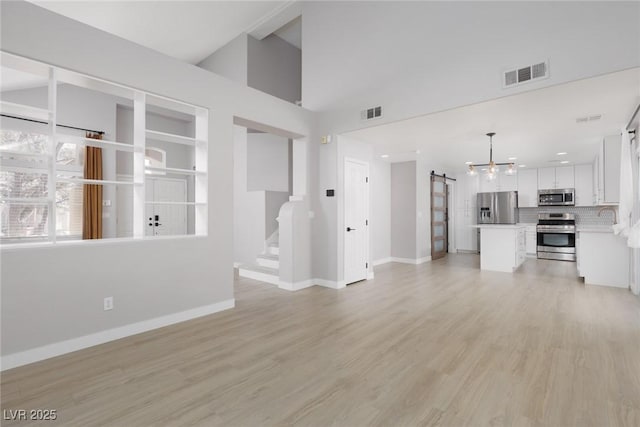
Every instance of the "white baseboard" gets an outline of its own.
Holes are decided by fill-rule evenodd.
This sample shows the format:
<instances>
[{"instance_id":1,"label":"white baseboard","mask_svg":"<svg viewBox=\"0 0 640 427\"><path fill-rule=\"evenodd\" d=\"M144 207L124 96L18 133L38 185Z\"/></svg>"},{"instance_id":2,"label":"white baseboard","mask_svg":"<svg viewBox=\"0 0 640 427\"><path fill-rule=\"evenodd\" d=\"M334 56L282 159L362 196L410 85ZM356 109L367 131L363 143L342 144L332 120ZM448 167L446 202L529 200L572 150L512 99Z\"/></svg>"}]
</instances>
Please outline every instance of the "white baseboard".
<instances>
[{"instance_id":1,"label":"white baseboard","mask_svg":"<svg viewBox=\"0 0 640 427\"><path fill-rule=\"evenodd\" d=\"M424 263L431 261L431 256L416 259L406 258L391 257L389 262L393 262L402 263L416 265Z\"/></svg>"},{"instance_id":2,"label":"white baseboard","mask_svg":"<svg viewBox=\"0 0 640 427\"><path fill-rule=\"evenodd\" d=\"M367 275L367 280L371 280L374 279L375 276L373 271L369 271Z\"/></svg>"},{"instance_id":3,"label":"white baseboard","mask_svg":"<svg viewBox=\"0 0 640 427\"><path fill-rule=\"evenodd\" d=\"M372 265L375 266L382 265L393 261L391 257L386 257L372 262Z\"/></svg>"},{"instance_id":4,"label":"white baseboard","mask_svg":"<svg viewBox=\"0 0 640 427\"><path fill-rule=\"evenodd\" d=\"M217 303L134 323L127 325L43 346L20 352L2 356L0 363L0 371L6 370L36 362L61 355L130 336L215 313L235 307L235 299L230 299Z\"/></svg>"},{"instance_id":5,"label":"white baseboard","mask_svg":"<svg viewBox=\"0 0 640 427\"><path fill-rule=\"evenodd\" d=\"M341 289L346 287L346 283L343 282L333 281L322 279L313 279L314 284L318 285L319 286L325 287L333 289Z\"/></svg>"},{"instance_id":6,"label":"white baseboard","mask_svg":"<svg viewBox=\"0 0 640 427\"><path fill-rule=\"evenodd\" d=\"M279 285L277 286L281 289L291 291L295 291L303 289L310 287L314 285L314 281L310 279L308 280L292 283L280 281Z\"/></svg>"},{"instance_id":7,"label":"white baseboard","mask_svg":"<svg viewBox=\"0 0 640 427\"><path fill-rule=\"evenodd\" d=\"M279 277L269 274L240 267L239 270L239 276L271 284L278 286L280 285L280 281Z\"/></svg>"}]
</instances>

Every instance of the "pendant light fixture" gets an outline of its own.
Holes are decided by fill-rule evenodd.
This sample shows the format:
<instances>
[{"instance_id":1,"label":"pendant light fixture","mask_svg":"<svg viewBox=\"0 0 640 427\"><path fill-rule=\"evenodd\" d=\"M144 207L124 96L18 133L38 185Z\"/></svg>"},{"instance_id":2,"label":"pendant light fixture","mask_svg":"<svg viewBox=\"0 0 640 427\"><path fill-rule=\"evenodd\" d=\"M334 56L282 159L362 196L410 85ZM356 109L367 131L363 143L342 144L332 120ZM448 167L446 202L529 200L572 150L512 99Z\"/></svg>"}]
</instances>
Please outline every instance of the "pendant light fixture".
<instances>
[{"instance_id":1,"label":"pendant light fixture","mask_svg":"<svg viewBox=\"0 0 640 427\"><path fill-rule=\"evenodd\" d=\"M495 132L491 132L486 134L490 140L490 154L489 163L483 164L476 164L472 163L468 165L468 169L467 174L472 176L477 174L477 167L487 166L486 171L486 178L489 180L494 180L497 176L500 170L500 166L507 166L507 171L506 169L505 174L510 175L514 175L516 172L515 164L512 162L508 162L498 163L494 162L493 157L492 139L496 134Z\"/></svg>"}]
</instances>

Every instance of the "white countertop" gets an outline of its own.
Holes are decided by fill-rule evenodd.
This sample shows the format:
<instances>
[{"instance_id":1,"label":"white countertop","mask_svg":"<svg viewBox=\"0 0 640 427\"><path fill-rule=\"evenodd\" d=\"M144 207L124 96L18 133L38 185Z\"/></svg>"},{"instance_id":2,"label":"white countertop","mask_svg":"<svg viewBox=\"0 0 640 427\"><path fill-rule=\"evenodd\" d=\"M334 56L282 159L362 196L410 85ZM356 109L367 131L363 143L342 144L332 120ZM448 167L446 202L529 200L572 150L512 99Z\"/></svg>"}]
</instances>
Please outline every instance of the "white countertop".
<instances>
[{"instance_id":1,"label":"white countertop","mask_svg":"<svg viewBox=\"0 0 640 427\"><path fill-rule=\"evenodd\" d=\"M576 227L576 231L578 232L601 233L613 233L613 229L611 225L580 225Z\"/></svg>"},{"instance_id":2,"label":"white countertop","mask_svg":"<svg viewBox=\"0 0 640 427\"><path fill-rule=\"evenodd\" d=\"M479 224L475 225L471 225L472 228L489 229L519 229L526 228L526 225L522 224Z\"/></svg>"}]
</instances>

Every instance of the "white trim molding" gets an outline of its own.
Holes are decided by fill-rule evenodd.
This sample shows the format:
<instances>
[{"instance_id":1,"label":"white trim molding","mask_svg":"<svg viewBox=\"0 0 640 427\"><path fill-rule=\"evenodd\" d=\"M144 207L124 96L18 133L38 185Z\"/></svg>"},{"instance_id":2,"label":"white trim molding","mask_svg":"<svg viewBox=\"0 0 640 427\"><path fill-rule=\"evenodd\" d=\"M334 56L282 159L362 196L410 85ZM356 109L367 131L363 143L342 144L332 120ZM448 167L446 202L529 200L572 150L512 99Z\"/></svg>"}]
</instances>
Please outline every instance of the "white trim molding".
<instances>
[{"instance_id":1,"label":"white trim molding","mask_svg":"<svg viewBox=\"0 0 640 427\"><path fill-rule=\"evenodd\" d=\"M20 352L2 356L0 364L0 371L6 370L36 362L94 346L134 335L197 318L223 311L235 307L235 299L229 299L220 302L171 314L150 319L111 329L63 341L50 344Z\"/></svg>"},{"instance_id":2,"label":"white trim molding","mask_svg":"<svg viewBox=\"0 0 640 427\"><path fill-rule=\"evenodd\" d=\"M281 289L289 291L295 291L307 288L313 286L314 286L314 281L310 279L302 281L292 283L281 281L280 282L278 286Z\"/></svg>"},{"instance_id":3,"label":"white trim molding","mask_svg":"<svg viewBox=\"0 0 640 427\"><path fill-rule=\"evenodd\" d=\"M392 262L392 259L394 258L388 257L373 261L372 264L373 266L377 266Z\"/></svg>"},{"instance_id":4,"label":"white trim molding","mask_svg":"<svg viewBox=\"0 0 640 427\"><path fill-rule=\"evenodd\" d=\"M416 265L422 264L431 261L431 256L426 256L428 257L418 258L419 259L405 258L391 257L390 260L392 262L402 263Z\"/></svg>"},{"instance_id":5,"label":"white trim molding","mask_svg":"<svg viewBox=\"0 0 640 427\"><path fill-rule=\"evenodd\" d=\"M317 279L313 279L313 281L316 285L328 288L335 289L341 289L346 287L346 283L342 281L333 281L322 279L315 278Z\"/></svg>"}]
</instances>

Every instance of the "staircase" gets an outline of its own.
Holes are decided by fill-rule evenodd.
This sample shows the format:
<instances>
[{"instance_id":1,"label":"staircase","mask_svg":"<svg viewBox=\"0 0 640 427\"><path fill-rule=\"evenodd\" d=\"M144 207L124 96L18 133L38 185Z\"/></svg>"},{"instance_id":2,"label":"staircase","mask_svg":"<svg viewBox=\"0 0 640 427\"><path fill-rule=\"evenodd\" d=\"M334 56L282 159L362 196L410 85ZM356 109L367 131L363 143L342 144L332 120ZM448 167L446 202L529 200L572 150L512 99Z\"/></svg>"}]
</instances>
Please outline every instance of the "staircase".
<instances>
[{"instance_id":1,"label":"staircase","mask_svg":"<svg viewBox=\"0 0 640 427\"><path fill-rule=\"evenodd\" d=\"M279 243L275 241L267 244L266 252L256 257L256 264L246 264L240 265L238 272L239 276L256 280L272 284L277 286L280 284L279 273Z\"/></svg>"}]
</instances>

